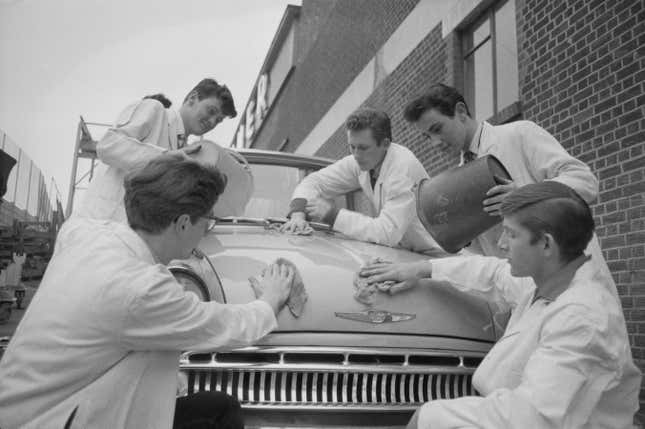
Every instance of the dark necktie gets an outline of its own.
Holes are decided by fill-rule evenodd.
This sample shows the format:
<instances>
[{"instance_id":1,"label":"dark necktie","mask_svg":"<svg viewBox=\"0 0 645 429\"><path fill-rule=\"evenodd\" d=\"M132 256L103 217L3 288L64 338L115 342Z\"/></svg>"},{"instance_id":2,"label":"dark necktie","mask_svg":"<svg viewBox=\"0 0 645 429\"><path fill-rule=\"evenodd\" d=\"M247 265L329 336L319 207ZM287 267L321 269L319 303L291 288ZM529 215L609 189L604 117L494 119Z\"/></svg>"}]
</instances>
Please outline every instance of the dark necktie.
<instances>
[{"instance_id":1,"label":"dark necktie","mask_svg":"<svg viewBox=\"0 0 645 429\"><path fill-rule=\"evenodd\" d=\"M177 137L177 148L179 149L183 148L186 144L187 139L185 135L183 134L178 134Z\"/></svg>"},{"instance_id":2,"label":"dark necktie","mask_svg":"<svg viewBox=\"0 0 645 429\"><path fill-rule=\"evenodd\" d=\"M463 154L463 163L466 164L476 159L477 158L477 154L473 152L469 151L465 151Z\"/></svg>"},{"instance_id":3,"label":"dark necktie","mask_svg":"<svg viewBox=\"0 0 645 429\"><path fill-rule=\"evenodd\" d=\"M369 172L370 178L370 182L373 190L378 177L378 174L375 174L374 170L370 170Z\"/></svg>"}]
</instances>

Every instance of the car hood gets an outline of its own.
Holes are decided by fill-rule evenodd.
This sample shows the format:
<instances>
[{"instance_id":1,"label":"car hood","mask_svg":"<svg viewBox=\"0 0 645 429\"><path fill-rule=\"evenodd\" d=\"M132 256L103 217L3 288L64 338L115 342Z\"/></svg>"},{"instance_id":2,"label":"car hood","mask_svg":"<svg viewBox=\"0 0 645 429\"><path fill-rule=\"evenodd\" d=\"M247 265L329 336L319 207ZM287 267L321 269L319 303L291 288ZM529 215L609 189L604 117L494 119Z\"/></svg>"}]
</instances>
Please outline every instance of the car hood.
<instances>
[{"instance_id":1,"label":"car hood","mask_svg":"<svg viewBox=\"0 0 645 429\"><path fill-rule=\"evenodd\" d=\"M427 259L426 256L403 250L349 239L341 234L316 231L312 236L293 236L255 226L218 226L215 231L204 238L199 247L210 259L222 283L228 303L238 304L253 301L255 296L247 278L258 274L279 257L286 258L295 264L301 274L308 296L303 313L298 319L285 307L278 316L278 332L357 332L404 335L440 336L488 341L494 341L495 335L490 310L484 301L468 296L449 287L425 284L395 295L377 292L373 305L367 306L354 299L354 279L359 268L374 256L394 262L406 262ZM377 324L336 317L337 312L354 313L372 309L415 315L411 320Z\"/></svg>"}]
</instances>

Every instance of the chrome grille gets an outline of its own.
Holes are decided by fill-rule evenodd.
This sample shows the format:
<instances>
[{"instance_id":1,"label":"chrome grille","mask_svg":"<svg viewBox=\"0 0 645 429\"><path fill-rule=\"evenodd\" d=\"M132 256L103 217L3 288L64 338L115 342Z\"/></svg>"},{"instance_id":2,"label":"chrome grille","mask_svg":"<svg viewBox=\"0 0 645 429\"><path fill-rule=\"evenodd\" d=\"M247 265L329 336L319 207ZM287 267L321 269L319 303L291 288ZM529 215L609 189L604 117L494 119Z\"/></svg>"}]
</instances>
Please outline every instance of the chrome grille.
<instances>
[{"instance_id":1,"label":"chrome grille","mask_svg":"<svg viewBox=\"0 0 645 429\"><path fill-rule=\"evenodd\" d=\"M223 391L236 397L246 407L297 408L322 408L339 407L355 409L370 409L381 408L412 409L425 402L436 399L446 399L477 394L471 384L471 379L474 368L471 364L480 362L481 356L462 356L427 353L423 354L394 352L386 353L353 349L349 351L334 349L326 353L317 350L257 350L253 352L246 349L239 352L239 362L235 360L236 352L222 353L222 360L218 359L218 354L183 354L181 368L188 376L188 393L212 390Z\"/></svg>"}]
</instances>

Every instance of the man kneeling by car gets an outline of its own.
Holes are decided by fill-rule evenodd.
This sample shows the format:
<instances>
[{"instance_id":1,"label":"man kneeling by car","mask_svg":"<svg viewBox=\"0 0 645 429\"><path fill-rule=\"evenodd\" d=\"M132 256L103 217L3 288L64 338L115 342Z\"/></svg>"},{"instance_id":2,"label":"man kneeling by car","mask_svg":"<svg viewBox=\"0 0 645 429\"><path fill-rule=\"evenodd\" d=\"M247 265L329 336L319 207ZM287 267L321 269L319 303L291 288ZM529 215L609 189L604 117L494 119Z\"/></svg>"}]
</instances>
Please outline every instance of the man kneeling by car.
<instances>
[{"instance_id":1,"label":"man kneeling by car","mask_svg":"<svg viewBox=\"0 0 645 429\"><path fill-rule=\"evenodd\" d=\"M587 203L567 186L553 180L524 186L510 193L502 203L503 232L498 244L509 260L480 256L447 258L403 264L374 264L362 270L370 282L392 280L400 282L391 290L398 291L418 285L441 287L423 279L446 281L459 290L480 295L503 309L511 309L512 313L503 337L492 348L475 372L472 383L482 396L428 402L417 411L407 428L431 429L472 427L493 429L512 428L631 428L633 416L637 410L641 376L633 361L620 302L609 292L606 283L614 280L594 267L584 250L593 234L594 222Z\"/></svg>"},{"instance_id":2,"label":"man kneeling by car","mask_svg":"<svg viewBox=\"0 0 645 429\"><path fill-rule=\"evenodd\" d=\"M207 230L212 208L225 186L225 178L216 169L176 155L162 155L125 179L125 205L129 226L106 220L76 219L69 227L67 244L58 250L52 259L37 292L16 331L0 364L0 425L3 429L24 428L169 428L173 426L179 355L181 350L201 350L248 345L277 327L276 316L288 297L293 277L293 271L285 266L270 265L260 282L261 297L243 306L200 301L195 294L185 291L165 266L171 259L187 259ZM218 410L211 424L226 422L225 427L242 428L240 406L234 399L221 394L221 398L211 397L213 404L224 404L228 409ZM194 404L178 401L178 415L181 407L194 408ZM185 423L175 420L176 427Z\"/></svg>"}]
</instances>

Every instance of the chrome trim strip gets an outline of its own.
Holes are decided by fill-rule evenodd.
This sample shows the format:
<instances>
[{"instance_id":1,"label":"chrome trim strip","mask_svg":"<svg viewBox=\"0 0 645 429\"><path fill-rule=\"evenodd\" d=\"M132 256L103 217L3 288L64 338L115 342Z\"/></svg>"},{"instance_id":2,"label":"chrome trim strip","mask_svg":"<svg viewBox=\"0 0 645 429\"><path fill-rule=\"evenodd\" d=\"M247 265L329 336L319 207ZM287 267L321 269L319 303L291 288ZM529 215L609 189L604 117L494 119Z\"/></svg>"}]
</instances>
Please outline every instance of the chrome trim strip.
<instances>
[{"instance_id":1,"label":"chrome trim strip","mask_svg":"<svg viewBox=\"0 0 645 429\"><path fill-rule=\"evenodd\" d=\"M229 371L226 378L226 393L230 395L233 395L233 372Z\"/></svg>"},{"instance_id":2,"label":"chrome trim strip","mask_svg":"<svg viewBox=\"0 0 645 429\"><path fill-rule=\"evenodd\" d=\"M312 399L313 403L317 403L319 402L318 395L318 377L319 373L315 372L314 371L312 378L313 378L312 391Z\"/></svg>"},{"instance_id":3,"label":"chrome trim strip","mask_svg":"<svg viewBox=\"0 0 645 429\"><path fill-rule=\"evenodd\" d=\"M378 350L378 354L404 356L409 355L431 356L438 357L454 357L458 358L467 356L470 357L484 357L487 353L469 352L462 353L458 351L433 350L425 349L403 349L387 347L383 348L337 347L288 346L247 346L249 347L235 348L232 352L296 353L335 354L355 354L372 355ZM199 352L186 352L181 355L200 354L204 354Z\"/></svg>"},{"instance_id":4,"label":"chrome trim strip","mask_svg":"<svg viewBox=\"0 0 645 429\"><path fill-rule=\"evenodd\" d=\"M337 395L338 377L339 372L335 372L333 373L332 384L332 402L335 404L339 402L338 399Z\"/></svg>"},{"instance_id":5,"label":"chrome trim strip","mask_svg":"<svg viewBox=\"0 0 645 429\"><path fill-rule=\"evenodd\" d=\"M426 397L423 390L423 386L425 382L426 376L426 374L420 374L419 378L418 387L417 391L420 402L427 402Z\"/></svg>"},{"instance_id":6,"label":"chrome trim strip","mask_svg":"<svg viewBox=\"0 0 645 429\"><path fill-rule=\"evenodd\" d=\"M329 373L325 372L323 375L322 382L323 386L322 391L322 401L323 403L327 403L329 402L328 393L328 377Z\"/></svg>"},{"instance_id":7,"label":"chrome trim strip","mask_svg":"<svg viewBox=\"0 0 645 429\"><path fill-rule=\"evenodd\" d=\"M301 388L300 390L301 394L301 402L303 403L307 403L307 390L308 392L307 386L307 382L309 373L302 373L300 374L301 382L300 384Z\"/></svg>"},{"instance_id":8,"label":"chrome trim strip","mask_svg":"<svg viewBox=\"0 0 645 429\"><path fill-rule=\"evenodd\" d=\"M193 385L193 392L191 393L195 393L200 391L199 386L199 380L200 372L195 372L194 376Z\"/></svg>"},{"instance_id":9,"label":"chrome trim strip","mask_svg":"<svg viewBox=\"0 0 645 429\"><path fill-rule=\"evenodd\" d=\"M341 393L341 403L345 404L349 402L349 400L347 392L348 382L348 378L349 374L347 373L341 373L342 388Z\"/></svg>"},{"instance_id":10,"label":"chrome trim strip","mask_svg":"<svg viewBox=\"0 0 645 429\"><path fill-rule=\"evenodd\" d=\"M219 372L217 372L216 375L216 389L217 391L221 391L222 387L222 374Z\"/></svg>"},{"instance_id":11,"label":"chrome trim strip","mask_svg":"<svg viewBox=\"0 0 645 429\"><path fill-rule=\"evenodd\" d=\"M241 401L243 398L243 394L244 390L243 388L244 384L244 380L246 377L248 373L247 371L239 371L238 374L237 399L238 397Z\"/></svg>"},{"instance_id":12,"label":"chrome trim strip","mask_svg":"<svg viewBox=\"0 0 645 429\"><path fill-rule=\"evenodd\" d=\"M259 395L259 402L265 402L265 390L264 388L266 380L266 374L265 370L260 372Z\"/></svg>"},{"instance_id":13,"label":"chrome trim strip","mask_svg":"<svg viewBox=\"0 0 645 429\"><path fill-rule=\"evenodd\" d=\"M205 391L209 391L211 390L210 387L212 372L210 372L210 371L206 373L205 378L205 385L204 389Z\"/></svg>"},{"instance_id":14,"label":"chrome trim strip","mask_svg":"<svg viewBox=\"0 0 645 429\"><path fill-rule=\"evenodd\" d=\"M299 373L294 373L293 375L292 373L291 386L291 399L289 402L293 403L297 402L296 388L297 382L299 375Z\"/></svg>"},{"instance_id":15,"label":"chrome trim strip","mask_svg":"<svg viewBox=\"0 0 645 429\"><path fill-rule=\"evenodd\" d=\"M287 393L286 386L287 376L287 372L283 372L281 376L281 394L281 398L280 398L282 403L287 403L287 398L286 391Z\"/></svg>"},{"instance_id":16,"label":"chrome trim strip","mask_svg":"<svg viewBox=\"0 0 645 429\"><path fill-rule=\"evenodd\" d=\"M244 409L268 410L289 411L328 411L332 412L345 411L381 411L385 412L392 411L415 411L422 404L408 404L404 405L396 404L384 406L372 406L345 404L323 405L292 405L270 404L241 404Z\"/></svg>"},{"instance_id":17,"label":"chrome trim strip","mask_svg":"<svg viewBox=\"0 0 645 429\"><path fill-rule=\"evenodd\" d=\"M255 402L255 378L256 372L254 371L249 371L249 386L248 397L250 402Z\"/></svg>"},{"instance_id":18,"label":"chrome trim strip","mask_svg":"<svg viewBox=\"0 0 645 429\"><path fill-rule=\"evenodd\" d=\"M269 394L271 403L276 402L277 402L276 393L276 387L275 389L276 384L276 380L278 376L278 373L270 373L271 378Z\"/></svg>"},{"instance_id":19,"label":"chrome trim strip","mask_svg":"<svg viewBox=\"0 0 645 429\"><path fill-rule=\"evenodd\" d=\"M224 364L220 363L208 364L199 363L201 364L188 364L180 366L182 370L228 370L226 369L245 370L280 371L301 372L346 372L353 373L357 372L362 373L422 373L469 374L473 374L476 368L458 367L418 366L399 366L385 365L381 366L357 365L350 364L344 365L297 364L261 364L261 365L242 363L228 363Z\"/></svg>"},{"instance_id":20,"label":"chrome trim strip","mask_svg":"<svg viewBox=\"0 0 645 429\"><path fill-rule=\"evenodd\" d=\"M369 374L362 374L361 376L362 380L361 387L361 395L362 403L368 402L367 401L367 385L368 381L370 378Z\"/></svg>"}]
</instances>

